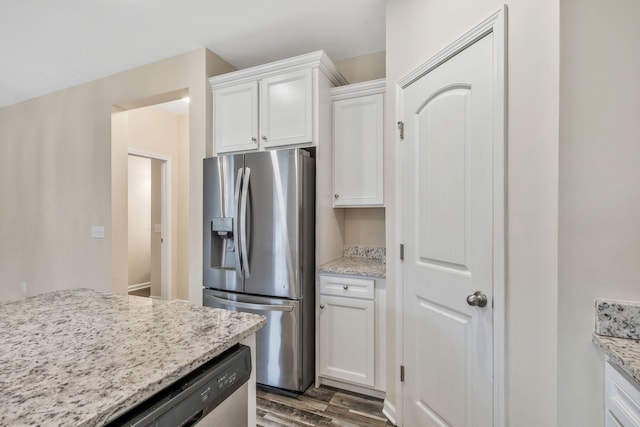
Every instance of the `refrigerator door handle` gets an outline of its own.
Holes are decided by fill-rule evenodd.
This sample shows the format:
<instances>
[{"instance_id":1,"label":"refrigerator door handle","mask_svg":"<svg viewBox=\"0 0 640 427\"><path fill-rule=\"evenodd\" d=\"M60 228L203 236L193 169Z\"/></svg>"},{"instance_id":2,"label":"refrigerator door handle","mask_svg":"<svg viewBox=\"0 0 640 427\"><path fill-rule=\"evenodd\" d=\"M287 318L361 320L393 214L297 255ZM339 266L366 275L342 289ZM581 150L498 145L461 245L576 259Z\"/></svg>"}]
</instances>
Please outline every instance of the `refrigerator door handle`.
<instances>
[{"instance_id":1,"label":"refrigerator door handle","mask_svg":"<svg viewBox=\"0 0 640 427\"><path fill-rule=\"evenodd\" d=\"M245 172L243 181L243 185L241 207L240 220L241 236L242 254L244 273L243 277L250 278L250 271L247 244L246 221L247 223L247 200L249 189L249 185L251 169L249 167L245 167Z\"/></svg>"},{"instance_id":2,"label":"refrigerator door handle","mask_svg":"<svg viewBox=\"0 0 640 427\"><path fill-rule=\"evenodd\" d=\"M235 301L217 297L212 295L205 295L205 299L209 299L222 305L253 310L258 311L272 311L291 312L295 309L293 305L281 305L261 304L247 303Z\"/></svg>"},{"instance_id":3,"label":"refrigerator door handle","mask_svg":"<svg viewBox=\"0 0 640 427\"><path fill-rule=\"evenodd\" d=\"M240 196L241 184L243 169L239 168L237 174L235 190L235 205L236 213L235 217L236 223L236 228L234 238L234 250L236 265L236 271L241 275L239 276L244 277L240 256L240 250L239 246L240 234L237 222L240 204Z\"/></svg>"}]
</instances>

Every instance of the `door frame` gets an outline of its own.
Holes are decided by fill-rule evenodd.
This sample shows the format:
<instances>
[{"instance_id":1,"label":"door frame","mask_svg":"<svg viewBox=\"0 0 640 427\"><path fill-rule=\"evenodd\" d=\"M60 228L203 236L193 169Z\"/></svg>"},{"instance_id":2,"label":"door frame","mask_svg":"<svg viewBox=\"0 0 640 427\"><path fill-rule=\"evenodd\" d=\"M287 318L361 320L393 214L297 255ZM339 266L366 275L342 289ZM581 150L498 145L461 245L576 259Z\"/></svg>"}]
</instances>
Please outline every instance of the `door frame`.
<instances>
[{"instance_id":1,"label":"door frame","mask_svg":"<svg viewBox=\"0 0 640 427\"><path fill-rule=\"evenodd\" d=\"M493 33L494 37L494 112L494 170L493 264L493 388L493 401L494 427L502 427L506 425L505 384L505 330L506 308L505 302L506 280L507 206L506 202L507 186L506 176L507 168L507 6L505 5L490 16L396 82L396 118L398 122L403 121L403 90L420 78L488 34ZM395 187L397 197L395 231L397 247L404 242L403 229L403 179L402 166L404 151L400 132L396 132L395 162L396 166ZM399 261L395 276L397 286L395 294L397 313L404 313L404 275L402 261ZM399 365L404 365L404 346L405 342L404 325L404 318L401 314L396 320L396 335L401 342L396 347L395 357ZM395 414L398 425L403 425L404 398L405 390L398 374L395 378L398 399L396 403ZM385 409L394 407L390 402L385 401Z\"/></svg>"},{"instance_id":2,"label":"door frame","mask_svg":"<svg viewBox=\"0 0 640 427\"><path fill-rule=\"evenodd\" d=\"M171 188L172 176L171 157L155 153L128 147L128 156L133 156L162 161L161 168L161 233L162 237L161 252L161 299L167 300L171 299L172 293L172 227L172 199Z\"/></svg>"}]
</instances>

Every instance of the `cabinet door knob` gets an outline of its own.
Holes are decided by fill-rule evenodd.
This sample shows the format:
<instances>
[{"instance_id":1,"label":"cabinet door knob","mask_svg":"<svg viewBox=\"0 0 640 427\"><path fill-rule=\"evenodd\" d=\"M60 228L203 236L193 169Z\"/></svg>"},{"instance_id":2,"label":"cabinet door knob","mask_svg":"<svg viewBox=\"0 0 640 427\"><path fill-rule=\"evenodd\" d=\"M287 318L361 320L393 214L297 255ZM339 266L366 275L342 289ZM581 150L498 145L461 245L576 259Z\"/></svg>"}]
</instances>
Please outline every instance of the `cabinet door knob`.
<instances>
[{"instance_id":1,"label":"cabinet door knob","mask_svg":"<svg viewBox=\"0 0 640 427\"><path fill-rule=\"evenodd\" d=\"M251 138L252 142L257 142L257 138L255 137L253 137Z\"/></svg>"},{"instance_id":2,"label":"cabinet door knob","mask_svg":"<svg viewBox=\"0 0 640 427\"><path fill-rule=\"evenodd\" d=\"M325 305L320 305L320 309L324 309L325 307Z\"/></svg>"},{"instance_id":3,"label":"cabinet door knob","mask_svg":"<svg viewBox=\"0 0 640 427\"><path fill-rule=\"evenodd\" d=\"M334 198L337 199L339 198L339 194L334 194Z\"/></svg>"},{"instance_id":4,"label":"cabinet door knob","mask_svg":"<svg viewBox=\"0 0 640 427\"><path fill-rule=\"evenodd\" d=\"M265 135L261 135L263 136L261 137L263 141L267 141L267 137Z\"/></svg>"},{"instance_id":5,"label":"cabinet door knob","mask_svg":"<svg viewBox=\"0 0 640 427\"><path fill-rule=\"evenodd\" d=\"M343 285L343 289L346 290L348 290L349 286L347 285Z\"/></svg>"}]
</instances>

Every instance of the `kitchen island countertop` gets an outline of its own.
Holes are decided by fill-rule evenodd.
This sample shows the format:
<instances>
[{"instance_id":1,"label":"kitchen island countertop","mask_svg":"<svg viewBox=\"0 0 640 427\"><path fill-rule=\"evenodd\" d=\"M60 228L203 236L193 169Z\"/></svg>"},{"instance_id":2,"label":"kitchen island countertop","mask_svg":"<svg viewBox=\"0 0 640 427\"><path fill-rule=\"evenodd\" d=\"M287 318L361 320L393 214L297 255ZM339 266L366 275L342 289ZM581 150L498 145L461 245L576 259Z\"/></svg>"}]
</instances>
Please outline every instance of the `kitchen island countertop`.
<instances>
[{"instance_id":1,"label":"kitchen island countertop","mask_svg":"<svg viewBox=\"0 0 640 427\"><path fill-rule=\"evenodd\" d=\"M149 397L254 333L267 322L263 316L195 306L180 302L112 294L88 289L75 289L49 293L19 300L0 303L0 426L32 425L87 426L104 425L111 419Z\"/></svg>"}]
</instances>

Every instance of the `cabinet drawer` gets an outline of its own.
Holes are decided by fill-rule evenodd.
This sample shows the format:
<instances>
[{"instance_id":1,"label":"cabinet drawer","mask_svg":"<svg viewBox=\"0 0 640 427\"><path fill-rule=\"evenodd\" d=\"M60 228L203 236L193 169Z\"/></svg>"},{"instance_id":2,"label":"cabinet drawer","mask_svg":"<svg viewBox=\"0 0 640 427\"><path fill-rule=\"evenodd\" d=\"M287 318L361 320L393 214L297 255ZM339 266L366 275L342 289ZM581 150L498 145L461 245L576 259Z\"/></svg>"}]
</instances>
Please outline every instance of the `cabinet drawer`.
<instances>
[{"instance_id":1,"label":"cabinet drawer","mask_svg":"<svg viewBox=\"0 0 640 427\"><path fill-rule=\"evenodd\" d=\"M374 295L375 281L372 279L365 279L345 277L327 276L320 275L320 293L324 295L332 295L356 298L374 300Z\"/></svg>"},{"instance_id":2,"label":"cabinet drawer","mask_svg":"<svg viewBox=\"0 0 640 427\"><path fill-rule=\"evenodd\" d=\"M606 363L605 368L605 406L607 426L640 427L640 391L635 384L633 384L610 363Z\"/></svg>"}]
</instances>

